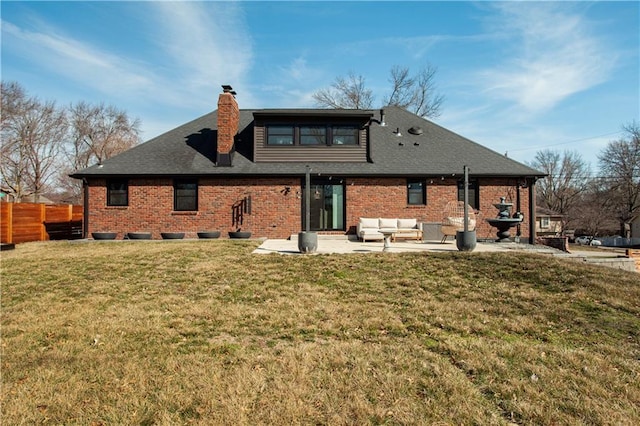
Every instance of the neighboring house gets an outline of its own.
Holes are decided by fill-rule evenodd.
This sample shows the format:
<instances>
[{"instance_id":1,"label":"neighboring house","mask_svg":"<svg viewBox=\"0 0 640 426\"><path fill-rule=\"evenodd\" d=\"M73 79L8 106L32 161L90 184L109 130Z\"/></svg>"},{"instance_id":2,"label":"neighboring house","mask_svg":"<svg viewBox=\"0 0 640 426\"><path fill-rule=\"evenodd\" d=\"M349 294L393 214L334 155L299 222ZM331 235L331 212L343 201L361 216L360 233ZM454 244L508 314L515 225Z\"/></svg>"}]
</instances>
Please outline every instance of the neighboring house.
<instances>
[{"instance_id":1,"label":"neighboring house","mask_svg":"<svg viewBox=\"0 0 640 426\"><path fill-rule=\"evenodd\" d=\"M525 215L520 237L533 241L535 234L535 212L530 201L535 195L535 181L544 174L495 152L398 107L387 107L381 110L279 109L239 110L232 88L224 85L218 100L218 109L99 164L77 172L71 176L84 181L86 232L107 231L123 233L138 231L152 232L154 238L160 238L160 232L184 231L187 237L195 237L197 231L210 230L233 231L239 228L252 233L252 237L286 238L302 230L305 215L303 197L306 166L311 168L311 229L327 233L354 234L360 217L386 217L415 218L422 222L440 222L447 202L463 198L463 165L470 167L470 204L489 218L499 213L493 206L503 196ZM495 231L484 220L479 224L478 237L495 237Z\"/></svg>"},{"instance_id":2,"label":"neighboring house","mask_svg":"<svg viewBox=\"0 0 640 426\"><path fill-rule=\"evenodd\" d=\"M635 238L640 238L640 215L637 215L631 219L628 223L629 227L629 236L625 235L622 237ZM625 223L625 229L626 227L627 223L626 225Z\"/></svg>"},{"instance_id":3,"label":"neighboring house","mask_svg":"<svg viewBox=\"0 0 640 426\"><path fill-rule=\"evenodd\" d=\"M551 210L540 207L536 207L536 232L538 236L559 236L562 234L563 220L564 216Z\"/></svg>"}]
</instances>

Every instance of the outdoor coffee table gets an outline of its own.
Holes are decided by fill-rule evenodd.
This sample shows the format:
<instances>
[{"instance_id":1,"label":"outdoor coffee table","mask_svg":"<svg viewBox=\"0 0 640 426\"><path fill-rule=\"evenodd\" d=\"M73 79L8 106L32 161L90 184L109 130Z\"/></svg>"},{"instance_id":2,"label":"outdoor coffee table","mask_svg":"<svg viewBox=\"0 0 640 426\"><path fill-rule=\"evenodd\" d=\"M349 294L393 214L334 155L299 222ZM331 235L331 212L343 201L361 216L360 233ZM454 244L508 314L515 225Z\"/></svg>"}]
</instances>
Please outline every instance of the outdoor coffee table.
<instances>
[{"instance_id":1,"label":"outdoor coffee table","mask_svg":"<svg viewBox=\"0 0 640 426\"><path fill-rule=\"evenodd\" d=\"M393 237L395 233L395 231L391 230L380 230L379 232L383 234L384 238L384 242L383 251L389 251L391 247L391 240Z\"/></svg>"}]
</instances>

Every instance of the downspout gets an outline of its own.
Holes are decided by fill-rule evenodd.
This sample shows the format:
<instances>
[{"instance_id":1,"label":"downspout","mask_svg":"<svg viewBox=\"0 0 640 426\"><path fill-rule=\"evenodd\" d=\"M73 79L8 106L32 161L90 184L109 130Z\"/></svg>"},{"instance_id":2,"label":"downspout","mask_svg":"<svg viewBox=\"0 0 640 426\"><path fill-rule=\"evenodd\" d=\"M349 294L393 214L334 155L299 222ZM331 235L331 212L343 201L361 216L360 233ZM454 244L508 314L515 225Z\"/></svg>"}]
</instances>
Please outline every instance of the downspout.
<instances>
[{"instance_id":1,"label":"downspout","mask_svg":"<svg viewBox=\"0 0 640 426\"><path fill-rule=\"evenodd\" d=\"M88 238L89 220L89 191L88 182L86 178L82 178L83 188L83 237L84 239Z\"/></svg>"},{"instance_id":2,"label":"downspout","mask_svg":"<svg viewBox=\"0 0 640 426\"><path fill-rule=\"evenodd\" d=\"M529 243L534 246L536 242L536 192L535 188L536 182L536 178L532 177L530 181L529 188Z\"/></svg>"}]
</instances>

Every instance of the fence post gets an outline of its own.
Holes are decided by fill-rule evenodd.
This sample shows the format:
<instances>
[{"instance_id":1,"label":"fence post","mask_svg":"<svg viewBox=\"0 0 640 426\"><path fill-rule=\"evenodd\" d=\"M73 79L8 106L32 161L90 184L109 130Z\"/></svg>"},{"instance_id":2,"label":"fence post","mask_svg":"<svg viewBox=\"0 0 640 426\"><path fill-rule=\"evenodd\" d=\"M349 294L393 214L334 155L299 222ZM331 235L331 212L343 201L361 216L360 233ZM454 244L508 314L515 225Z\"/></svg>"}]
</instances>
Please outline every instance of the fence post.
<instances>
[{"instance_id":1,"label":"fence post","mask_svg":"<svg viewBox=\"0 0 640 426\"><path fill-rule=\"evenodd\" d=\"M9 244L13 243L13 207L13 203L5 202L7 203L3 203L6 207L6 216L4 219L7 225L7 230L5 238L7 243Z\"/></svg>"},{"instance_id":2,"label":"fence post","mask_svg":"<svg viewBox=\"0 0 640 426\"><path fill-rule=\"evenodd\" d=\"M46 208L45 204L40 204L40 234L40 241L44 241L48 240L48 236L44 222L46 221Z\"/></svg>"}]
</instances>

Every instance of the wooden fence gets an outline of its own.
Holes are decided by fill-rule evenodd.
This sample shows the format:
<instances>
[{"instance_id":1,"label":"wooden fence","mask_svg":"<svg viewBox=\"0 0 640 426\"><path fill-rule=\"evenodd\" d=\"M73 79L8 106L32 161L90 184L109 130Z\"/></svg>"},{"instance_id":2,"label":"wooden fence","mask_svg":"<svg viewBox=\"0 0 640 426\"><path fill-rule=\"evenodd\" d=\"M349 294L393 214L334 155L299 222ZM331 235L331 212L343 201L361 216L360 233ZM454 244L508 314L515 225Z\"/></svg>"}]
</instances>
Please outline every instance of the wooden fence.
<instances>
[{"instance_id":1,"label":"wooden fence","mask_svg":"<svg viewBox=\"0 0 640 426\"><path fill-rule=\"evenodd\" d=\"M54 239L69 239L82 238L83 205L51 205L28 203L16 203L0 202L0 242L11 244L33 241L42 241Z\"/></svg>"}]
</instances>

